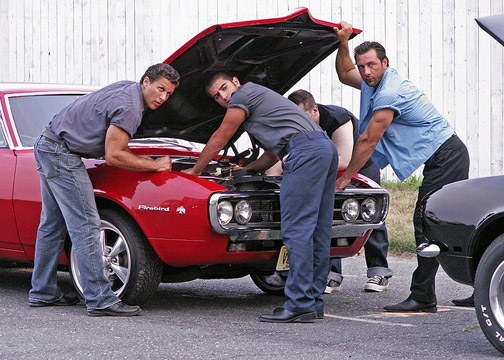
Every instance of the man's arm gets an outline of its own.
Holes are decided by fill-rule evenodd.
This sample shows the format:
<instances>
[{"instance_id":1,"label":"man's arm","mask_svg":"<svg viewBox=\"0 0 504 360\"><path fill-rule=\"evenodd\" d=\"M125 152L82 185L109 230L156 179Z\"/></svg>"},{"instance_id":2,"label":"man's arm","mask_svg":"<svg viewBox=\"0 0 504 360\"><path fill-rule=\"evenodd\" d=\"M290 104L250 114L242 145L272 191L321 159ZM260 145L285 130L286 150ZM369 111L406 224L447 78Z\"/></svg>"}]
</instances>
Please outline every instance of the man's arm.
<instances>
[{"instance_id":1,"label":"man's arm","mask_svg":"<svg viewBox=\"0 0 504 360\"><path fill-rule=\"evenodd\" d=\"M354 143L353 134L353 125L352 121L347 121L347 122L334 131L331 136L331 139L336 146L337 147L339 160L338 166L338 170L345 170L348 166L352 155Z\"/></svg>"},{"instance_id":2,"label":"man's arm","mask_svg":"<svg viewBox=\"0 0 504 360\"><path fill-rule=\"evenodd\" d=\"M206 166L225 146L238 129L241 124L245 119L246 114L243 109L236 108L232 108L227 110L224 118L219 128L215 131L202 151L198 160L193 168L182 170L183 173L194 175L200 175Z\"/></svg>"},{"instance_id":3,"label":"man's arm","mask_svg":"<svg viewBox=\"0 0 504 360\"><path fill-rule=\"evenodd\" d=\"M255 170L261 172L263 172L268 169L279 161L279 160L278 156L273 153L269 151L264 151L264 152L258 159L247 166L245 167L248 169Z\"/></svg>"},{"instance_id":4,"label":"man's arm","mask_svg":"<svg viewBox=\"0 0 504 360\"><path fill-rule=\"evenodd\" d=\"M139 156L132 153L128 146L128 144L130 137L128 133L120 128L113 125L110 125L107 131L105 141L105 156L107 164L113 166L128 170L143 171L154 171L158 172L165 171L171 171L171 160L168 156L155 159L153 159L147 156Z\"/></svg>"},{"instance_id":5,"label":"man's arm","mask_svg":"<svg viewBox=\"0 0 504 360\"><path fill-rule=\"evenodd\" d=\"M348 23L344 21L340 23L341 29L334 27L334 29L340 41L340 43L336 58L336 70L339 78L342 83L353 87L359 89L361 88L361 81L362 79L359 72L354 65L350 56L350 52L348 42L353 31L352 26Z\"/></svg>"},{"instance_id":6,"label":"man's arm","mask_svg":"<svg viewBox=\"0 0 504 360\"><path fill-rule=\"evenodd\" d=\"M350 162L345 172L336 182L336 190L342 190L349 184L353 175L361 169L371 156L377 144L392 121L395 112L391 109L376 110L367 128L357 142Z\"/></svg>"}]
</instances>

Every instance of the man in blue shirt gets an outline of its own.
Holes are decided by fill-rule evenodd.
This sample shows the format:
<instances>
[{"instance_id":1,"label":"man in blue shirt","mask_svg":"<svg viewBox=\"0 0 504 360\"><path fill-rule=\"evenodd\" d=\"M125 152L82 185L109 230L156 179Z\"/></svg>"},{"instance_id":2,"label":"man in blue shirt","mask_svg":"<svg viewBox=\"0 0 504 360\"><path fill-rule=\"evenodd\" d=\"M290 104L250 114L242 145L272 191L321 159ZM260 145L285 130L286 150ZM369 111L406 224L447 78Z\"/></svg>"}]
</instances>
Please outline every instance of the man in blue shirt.
<instances>
[{"instance_id":1,"label":"man in blue shirt","mask_svg":"<svg viewBox=\"0 0 504 360\"><path fill-rule=\"evenodd\" d=\"M349 23L341 22L341 29L335 28L340 44L336 60L336 70L342 83L361 90L360 126L359 131L360 137L355 147L352 158L345 172L336 182L336 189L343 189L348 185L352 177L370 158L382 169L389 163L402 182L424 163L423 179L419 192L414 214L414 226L417 245L426 242L421 225L420 200L429 192L446 184L468 178L469 156L466 147L457 136L448 122L437 110L426 96L409 81L402 78L395 69L390 68L383 46L376 42L365 42L355 48L354 55L357 69L354 65L350 56L348 41L353 29ZM435 275L439 265L437 259L418 257L418 265L412 276L411 293L407 299L399 304L386 306L385 310L398 312L407 311L436 312Z\"/></svg>"}]
</instances>

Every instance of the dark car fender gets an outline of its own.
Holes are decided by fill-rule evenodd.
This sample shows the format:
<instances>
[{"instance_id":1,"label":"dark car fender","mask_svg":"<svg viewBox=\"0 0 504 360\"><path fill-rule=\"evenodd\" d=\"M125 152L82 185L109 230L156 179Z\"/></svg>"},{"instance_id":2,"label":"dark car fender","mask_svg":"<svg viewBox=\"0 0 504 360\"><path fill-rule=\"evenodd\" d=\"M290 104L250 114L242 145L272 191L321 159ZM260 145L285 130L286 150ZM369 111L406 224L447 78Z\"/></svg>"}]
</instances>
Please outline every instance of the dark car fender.
<instances>
[{"instance_id":1,"label":"dark car fender","mask_svg":"<svg viewBox=\"0 0 504 360\"><path fill-rule=\"evenodd\" d=\"M438 257L439 262L450 277L459 282L472 285L479 260L485 250L496 237L504 232L504 176L489 177L466 180L449 184L427 195L422 201L422 220L424 233L430 243L438 243L442 251Z\"/></svg>"}]
</instances>

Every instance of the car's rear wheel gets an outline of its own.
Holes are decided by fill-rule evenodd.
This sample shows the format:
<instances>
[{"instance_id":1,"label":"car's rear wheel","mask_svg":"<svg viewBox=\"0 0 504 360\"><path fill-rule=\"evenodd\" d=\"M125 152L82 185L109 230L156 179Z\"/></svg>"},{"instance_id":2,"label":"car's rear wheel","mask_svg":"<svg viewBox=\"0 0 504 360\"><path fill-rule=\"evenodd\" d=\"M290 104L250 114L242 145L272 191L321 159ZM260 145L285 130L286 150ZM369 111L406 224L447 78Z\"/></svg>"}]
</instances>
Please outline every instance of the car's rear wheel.
<instances>
[{"instance_id":1,"label":"car's rear wheel","mask_svg":"<svg viewBox=\"0 0 504 360\"><path fill-rule=\"evenodd\" d=\"M504 354L504 234L498 237L486 250L479 263L476 274L475 281L475 307L479 323L486 337L495 348Z\"/></svg>"},{"instance_id":2,"label":"car's rear wheel","mask_svg":"<svg viewBox=\"0 0 504 360\"><path fill-rule=\"evenodd\" d=\"M127 215L120 211L113 209L105 209L100 211L101 224L100 229L100 241L103 251L103 271L111 283L112 289L123 302L132 305L141 305L151 298L156 291L161 280L162 272L162 262L152 248L141 231L131 220ZM79 294L83 295L81 277L76 261L74 251L70 249L69 263L72 280Z\"/></svg>"},{"instance_id":3,"label":"car's rear wheel","mask_svg":"<svg viewBox=\"0 0 504 360\"><path fill-rule=\"evenodd\" d=\"M280 296L284 295L285 282L287 278L287 275L279 272L275 272L271 274L265 274L267 275L256 273L251 273L250 276L254 283L263 291L268 294Z\"/></svg>"}]
</instances>

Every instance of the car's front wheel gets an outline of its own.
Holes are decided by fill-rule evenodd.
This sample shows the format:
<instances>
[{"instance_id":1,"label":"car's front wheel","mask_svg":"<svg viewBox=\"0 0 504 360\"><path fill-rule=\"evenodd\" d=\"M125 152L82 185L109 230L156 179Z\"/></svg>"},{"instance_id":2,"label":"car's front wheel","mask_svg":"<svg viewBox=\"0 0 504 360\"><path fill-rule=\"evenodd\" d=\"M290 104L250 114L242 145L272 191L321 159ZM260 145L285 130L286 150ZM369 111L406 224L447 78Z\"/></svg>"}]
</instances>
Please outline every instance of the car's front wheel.
<instances>
[{"instance_id":1,"label":"car's front wheel","mask_svg":"<svg viewBox=\"0 0 504 360\"><path fill-rule=\"evenodd\" d=\"M475 307L479 323L486 337L495 348L504 354L504 234L496 238L490 246L486 250L479 263L475 278Z\"/></svg>"},{"instance_id":2,"label":"car's front wheel","mask_svg":"<svg viewBox=\"0 0 504 360\"><path fill-rule=\"evenodd\" d=\"M103 271L111 283L112 290L124 302L131 305L141 305L151 298L157 289L162 277L162 262L149 244L140 230L127 215L120 211L113 209L100 210L101 223L100 228L100 241L103 252ZM79 294L83 295L81 276L77 265L74 251L70 248L69 264L72 280Z\"/></svg>"},{"instance_id":3,"label":"car's front wheel","mask_svg":"<svg viewBox=\"0 0 504 360\"><path fill-rule=\"evenodd\" d=\"M287 274L275 271L275 272L271 274L267 274L251 273L250 276L254 283L263 291L268 294L280 296L284 295L285 282L287 278Z\"/></svg>"}]
</instances>

